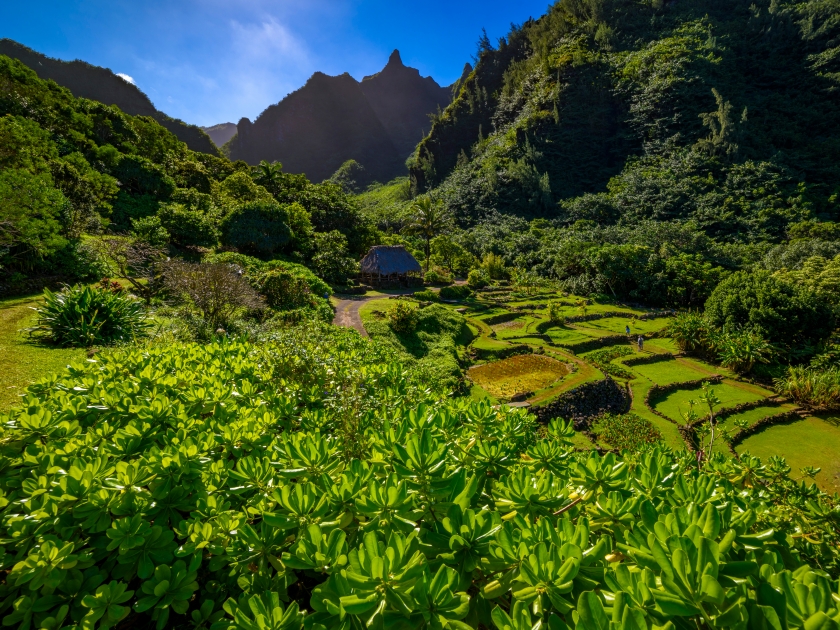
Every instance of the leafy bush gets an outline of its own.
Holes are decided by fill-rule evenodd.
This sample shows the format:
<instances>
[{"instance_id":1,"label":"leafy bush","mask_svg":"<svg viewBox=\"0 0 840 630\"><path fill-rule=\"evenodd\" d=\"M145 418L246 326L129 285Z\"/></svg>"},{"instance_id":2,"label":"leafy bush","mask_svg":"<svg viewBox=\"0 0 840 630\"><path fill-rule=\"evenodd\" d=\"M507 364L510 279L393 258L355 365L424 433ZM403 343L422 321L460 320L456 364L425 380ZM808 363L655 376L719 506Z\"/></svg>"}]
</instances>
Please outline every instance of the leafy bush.
<instances>
[{"instance_id":1,"label":"leafy bush","mask_svg":"<svg viewBox=\"0 0 840 630\"><path fill-rule=\"evenodd\" d=\"M791 349L815 346L830 336L836 325L836 318L832 308L825 299L810 291L787 284L765 271L737 272L719 284L706 303L705 316L711 328L729 332L742 331L755 333L772 344Z\"/></svg>"},{"instance_id":2,"label":"leafy bush","mask_svg":"<svg viewBox=\"0 0 840 630\"><path fill-rule=\"evenodd\" d=\"M452 276L443 272L433 269L431 269L424 274L424 282L429 285L444 285L451 284L453 280Z\"/></svg>"},{"instance_id":3,"label":"leafy bush","mask_svg":"<svg viewBox=\"0 0 840 630\"><path fill-rule=\"evenodd\" d=\"M275 202L254 201L239 206L222 221L222 242L239 250L243 253L265 259L270 258L282 251L292 238L291 230L288 224L288 216L286 210Z\"/></svg>"},{"instance_id":4,"label":"leafy bush","mask_svg":"<svg viewBox=\"0 0 840 630\"><path fill-rule=\"evenodd\" d=\"M620 345L605 348L591 352L583 356L586 361L596 367L602 372L618 378L627 379L632 379L635 377L633 373L618 365L611 362L615 359L633 354L633 350L629 346Z\"/></svg>"},{"instance_id":5,"label":"leafy bush","mask_svg":"<svg viewBox=\"0 0 840 630\"><path fill-rule=\"evenodd\" d=\"M548 303L547 307L547 311L548 321L553 324L560 323L564 320L562 313L562 307L560 303L553 300Z\"/></svg>"},{"instance_id":6,"label":"leafy bush","mask_svg":"<svg viewBox=\"0 0 840 630\"><path fill-rule=\"evenodd\" d=\"M417 325L417 309L408 302L401 300L397 300L388 312L388 318L390 327L397 333L402 334L410 333L414 331Z\"/></svg>"},{"instance_id":7,"label":"leafy bush","mask_svg":"<svg viewBox=\"0 0 840 630\"><path fill-rule=\"evenodd\" d=\"M181 246L189 246L212 247L216 246L219 240L219 234L216 224L217 219L212 215L204 212L200 209L191 208L181 204L173 203L162 205L158 212L161 226L171 235L172 242ZM228 240L233 239L245 248L241 239L245 238L241 232L234 232L228 224ZM237 224L242 231L242 224Z\"/></svg>"},{"instance_id":8,"label":"leafy bush","mask_svg":"<svg viewBox=\"0 0 840 630\"><path fill-rule=\"evenodd\" d=\"M487 253L482 261L482 267L488 274L491 279L496 280L503 280L508 278L508 270L502 257L492 253Z\"/></svg>"},{"instance_id":9,"label":"leafy bush","mask_svg":"<svg viewBox=\"0 0 840 630\"><path fill-rule=\"evenodd\" d=\"M348 241L344 235L336 229L328 233L315 233L315 253L312 259L312 267L319 276L328 282L338 285L346 285L351 278L358 274L359 268L359 263L349 256Z\"/></svg>"},{"instance_id":10,"label":"leafy bush","mask_svg":"<svg viewBox=\"0 0 840 630\"><path fill-rule=\"evenodd\" d=\"M775 388L778 393L794 400L798 403L814 407L836 410L840 409L840 368L836 367L822 370L804 366L794 366L789 368L787 374L783 377L775 380Z\"/></svg>"},{"instance_id":11,"label":"leafy bush","mask_svg":"<svg viewBox=\"0 0 840 630\"><path fill-rule=\"evenodd\" d=\"M479 268L478 269L474 269L469 272L467 280L467 285L473 289L480 289L489 285L491 280L489 275L486 270Z\"/></svg>"},{"instance_id":12,"label":"leafy bush","mask_svg":"<svg viewBox=\"0 0 840 630\"><path fill-rule=\"evenodd\" d=\"M260 293L266 300L269 307L278 310L290 310L314 305L314 298L307 282L302 278L284 269L271 269L260 274L253 280Z\"/></svg>"},{"instance_id":13,"label":"leafy bush","mask_svg":"<svg viewBox=\"0 0 840 630\"><path fill-rule=\"evenodd\" d=\"M696 351L708 349L709 344L709 335L708 324L701 314L694 312L680 312L670 320L664 332L673 339L681 351Z\"/></svg>"},{"instance_id":14,"label":"leafy bush","mask_svg":"<svg viewBox=\"0 0 840 630\"><path fill-rule=\"evenodd\" d=\"M220 263L210 263L196 264L172 260L165 267L165 286L173 297L186 300L196 308L211 332L232 322L235 316L247 309L260 309L265 305L259 295L233 266Z\"/></svg>"},{"instance_id":15,"label":"leafy bush","mask_svg":"<svg viewBox=\"0 0 840 630\"><path fill-rule=\"evenodd\" d=\"M436 302L440 301L440 297L438 293L430 290L421 290L423 291L418 291L413 294L414 298L420 301L425 301Z\"/></svg>"},{"instance_id":16,"label":"leafy bush","mask_svg":"<svg viewBox=\"0 0 840 630\"><path fill-rule=\"evenodd\" d=\"M167 245L170 241L171 235L162 224L159 216L155 215L131 220L132 226L132 233L137 239L145 242L154 247L159 247Z\"/></svg>"},{"instance_id":17,"label":"leafy bush","mask_svg":"<svg viewBox=\"0 0 840 630\"><path fill-rule=\"evenodd\" d=\"M647 420L633 413L618 415L609 414L599 419L591 429L598 439L623 452L628 451L635 452L647 445L655 444L661 440L662 436L658 429Z\"/></svg>"},{"instance_id":18,"label":"leafy bush","mask_svg":"<svg viewBox=\"0 0 840 630\"><path fill-rule=\"evenodd\" d=\"M457 285L453 286L442 287L439 293L440 299L451 300L462 300L467 298L472 295L472 291L467 285Z\"/></svg>"},{"instance_id":19,"label":"leafy bush","mask_svg":"<svg viewBox=\"0 0 840 630\"><path fill-rule=\"evenodd\" d=\"M749 456L698 463L694 454L658 449L628 459L573 451L570 426L553 421L538 438L536 421L525 413L467 400L441 400L424 392L426 384L395 355L353 333L324 327L277 332L277 337L258 346L235 342L119 350L31 386L23 405L0 418L4 473L1 477L0 535L4 538L2 615L7 626L22 628L88 627L181 627L302 629L372 627L441 628L609 628L611 614L635 629L677 626L741 627L730 619L795 629L832 626L839 613L836 600L838 538L833 519L837 503L811 486L791 481L781 459L765 464Z\"/></svg>"},{"instance_id":20,"label":"leafy bush","mask_svg":"<svg viewBox=\"0 0 840 630\"><path fill-rule=\"evenodd\" d=\"M778 354L777 349L754 332L738 331L734 332L724 332L712 334L709 342L718 359L723 366L734 370L740 373L749 373L758 363L770 363Z\"/></svg>"},{"instance_id":21,"label":"leafy bush","mask_svg":"<svg viewBox=\"0 0 840 630\"><path fill-rule=\"evenodd\" d=\"M35 310L38 314L37 325L32 331L61 346L72 346L89 347L95 345L106 345L122 341L130 341L143 334L149 325L140 302L129 296L104 288L76 285L55 293L44 290L44 305Z\"/></svg>"}]
</instances>

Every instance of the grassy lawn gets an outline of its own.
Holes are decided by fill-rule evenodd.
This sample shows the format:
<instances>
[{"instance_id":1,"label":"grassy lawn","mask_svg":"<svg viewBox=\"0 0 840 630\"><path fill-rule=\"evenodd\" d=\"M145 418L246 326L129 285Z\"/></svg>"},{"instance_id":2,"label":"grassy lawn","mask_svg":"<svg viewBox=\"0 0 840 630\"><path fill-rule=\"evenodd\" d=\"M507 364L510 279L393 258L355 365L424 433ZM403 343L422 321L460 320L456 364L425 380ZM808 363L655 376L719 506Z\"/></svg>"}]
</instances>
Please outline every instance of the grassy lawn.
<instances>
[{"instance_id":1,"label":"grassy lawn","mask_svg":"<svg viewBox=\"0 0 840 630\"><path fill-rule=\"evenodd\" d=\"M676 421L681 422L680 412L687 412L689 408L688 401L697 399L702 393L702 389L698 388L690 390L680 390L673 392L655 404L655 409ZM741 403L750 402L762 399L762 395L744 388L736 386L729 382L713 385L714 392L721 401L720 407L731 407ZM698 404L695 408L699 415L705 410Z\"/></svg>"},{"instance_id":2,"label":"grassy lawn","mask_svg":"<svg viewBox=\"0 0 840 630\"><path fill-rule=\"evenodd\" d=\"M766 461L771 456L780 456L785 458L792 469L791 475L794 479L800 476L799 470L808 465L822 468L821 472L816 478L817 485L829 493L840 492L840 427L819 417L809 417L795 423L771 427L749 438L736 448L739 453L747 452Z\"/></svg>"},{"instance_id":3,"label":"grassy lawn","mask_svg":"<svg viewBox=\"0 0 840 630\"><path fill-rule=\"evenodd\" d=\"M655 338L645 342L645 348L654 352L669 352L675 355L679 353L679 349L673 339L669 338Z\"/></svg>"},{"instance_id":4,"label":"grassy lawn","mask_svg":"<svg viewBox=\"0 0 840 630\"><path fill-rule=\"evenodd\" d=\"M702 378L708 374L680 361L673 360L671 361L661 361L657 363L638 365L626 368L646 378L659 385L665 385L673 383L695 380Z\"/></svg>"},{"instance_id":5,"label":"grassy lawn","mask_svg":"<svg viewBox=\"0 0 840 630\"><path fill-rule=\"evenodd\" d=\"M33 382L49 374L59 372L69 364L85 357L85 350L53 348L30 340L25 332L20 331L34 325L36 316L31 307L37 306L40 301L40 296L21 298L0 301L0 411L5 411L16 403L26 387Z\"/></svg>"},{"instance_id":6,"label":"grassy lawn","mask_svg":"<svg viewBox=\"0 0 840 630\"><path fill-rule=\"evenodd\" d=\"M592 337L583 333L580 331L563 326L549 329L546 333L551 339L553 343L560 344L572 344L590 341Z\"/></svg>"},{"instance_id":7,"label":"grassy lawn","mask_svg":"<svg viewBox=\"0 0 840 630\"><path fill-rule=\"evenodd\" d=\"M633 321L631 318L610 317L608 318L581 323L582 326L606 330L612 334L625 334L625 326L629 325L631 330L631 335L647 334L660 331L667 325L668 319L640 320Z\"/></svg>"},{"instance_id":8,"label":"grassy lawn","mask_svg":"<svg viewBox=\"0 0 840 630\"><path fill-rule=\"evenodd\" d=\"M633 401L631 407L632 412L649 421L659 430L663 437L664 443L670 447L676 449L685 449L685 443L675 424L664 419L650 412L644 403L645 397L653 384L649 379L640 378L630 382L631 389L633 394Z\"/></svg>"}]
</instances>

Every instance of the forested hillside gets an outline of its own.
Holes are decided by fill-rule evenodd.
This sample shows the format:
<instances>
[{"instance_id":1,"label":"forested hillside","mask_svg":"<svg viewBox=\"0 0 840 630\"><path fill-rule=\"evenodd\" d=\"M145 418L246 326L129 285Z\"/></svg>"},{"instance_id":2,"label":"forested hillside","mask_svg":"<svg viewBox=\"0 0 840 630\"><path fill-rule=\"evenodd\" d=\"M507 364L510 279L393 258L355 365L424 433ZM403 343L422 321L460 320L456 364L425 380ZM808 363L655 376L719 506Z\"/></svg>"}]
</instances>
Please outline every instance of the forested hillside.
<instances>
[{"instance_id":1,"label":"forested hillside","mask_svg":"<svg viewBox=\"0 0 840 630\"><path fill-rule=\"evenodd\" d=\"M525 218L546 217L568 225L584 218L602 224L634 225L643 220L692 219L706 234L730 241L778 240L792 221L838 219L840 118L837 2L828 1L792 2L785 0L701 0L675 2L622 0L573 0L556 3L544 17L514 29L497 44L480 41L479 63L418 150L410 170L414 193L436 190L463 225L473 224L494 211Z\"/></svg>"},{"instance_id":2,"label":"forested hillside","mask_svg":"<svg viewBox=\"0 0 840 630\"><path fill-rule=\"evenodd\" d=\"M220 249L228 254L253 256L254 262L241 264L254 270L261 259L305 263L329 281L342 281L372 238L371 229L338 184L312 184L303 176L284 173L277 165L265 164L255 171L248 164L194 151L150 117L127 115L117 107L73 96L70 91L42 78L18 61L0 55L0 290L9 294L50 282L100 278L112 274L144 274L170 256L196 261ZM142 291L160 289L154 273L151 282L134 287ZM308 298L301 293L297 302L306 303ZM143 261L131 258L141 250Z\"/></svg>"},{"instance_id":3,"label":"forested hillside","mask_svg":"<svg viewBox=\"0 0 840 630\"><path fill-rule=\"evenodd\" d=\"M115 105L125 113L135 116L148 116L153 118L162 126L172 133L192 150L218 156L216 148L201 128L170 117L156 109L145 93L108 69L95 66L79 60L68 62L48 57L9 39L0 39L0 54L17 59L35 71L40 78L53 80L58 84L67 88L77 97L98 101L106 105Z\"/></svg>"}]
</instances>

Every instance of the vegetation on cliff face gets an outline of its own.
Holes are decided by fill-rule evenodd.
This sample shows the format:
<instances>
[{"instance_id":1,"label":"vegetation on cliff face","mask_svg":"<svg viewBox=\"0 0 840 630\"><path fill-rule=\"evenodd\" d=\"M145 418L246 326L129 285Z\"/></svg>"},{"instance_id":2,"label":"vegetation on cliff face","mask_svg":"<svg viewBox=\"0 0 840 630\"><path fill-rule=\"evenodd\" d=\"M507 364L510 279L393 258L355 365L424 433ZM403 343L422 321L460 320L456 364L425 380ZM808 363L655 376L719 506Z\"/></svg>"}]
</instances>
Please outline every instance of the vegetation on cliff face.
<instances>
[{"instance_id":1,"label":"vegetation on cliff face","mask_svg":"<svg viewBox=\"0 0 840 630\"><path fill-rule=\"evenodd\" d=\"M605 223L634 224L647 217L661 221L692 219L708 234L726 240L774 240L781 237L787 224L812 218L837 220L840 103L838 99L837 8L833 2L748 1L640 2L633 0L579 0L556 3L544 17L516 28L495 47L483 40L478 64L417 151L410 171L415 193L435 189L465 226L495 211L529 218L546 217L568 224L584 219Z\"/></svg>"},{"instance_id":2,"label":"vegetation on cliff face","mask_svg":"<svg viewBox=\"0 0 840 630\"><path fill-rule=\"evenodd\" d=\"M17 59L35 71L40 78L53 81L68 89L77 97L98 101L106 105L115 105L125 113L135 116L148 116L153 118L162 126L172 133L192 150L218 156L218 151L211 140L202 128L175 119L156 109L148 97L137 87L121 78L109 69L95 66L79 60L68 62L48 57L9 39L0 39L0 55L4 55Z\"/></svg>"},{"instance_id":3,"label":"vegetation on cliff face","mask_svg":"<svg viewBox=\"0 0 840 630\"><path fill-rule=\"evenodd\" d=\"M48 276L64 281L97 278L110 274L115 251L137 243L169 256L197 259L219 247L255 255L265 260L276 258L310 263L321 242L333 243L321 257L340 260L361 255L373 238L373 232L352 199L336 183L312 184L303 176L284 173L278 164L264 164L255 170L245 163L193 151L150 116L130 116L114 106L72 96L69 90L42 79L19 61L0 55L0 292L15 292L35 288L27 279ZM132 264L115 265L123 275Z\"/></svg>"}]
</instances>

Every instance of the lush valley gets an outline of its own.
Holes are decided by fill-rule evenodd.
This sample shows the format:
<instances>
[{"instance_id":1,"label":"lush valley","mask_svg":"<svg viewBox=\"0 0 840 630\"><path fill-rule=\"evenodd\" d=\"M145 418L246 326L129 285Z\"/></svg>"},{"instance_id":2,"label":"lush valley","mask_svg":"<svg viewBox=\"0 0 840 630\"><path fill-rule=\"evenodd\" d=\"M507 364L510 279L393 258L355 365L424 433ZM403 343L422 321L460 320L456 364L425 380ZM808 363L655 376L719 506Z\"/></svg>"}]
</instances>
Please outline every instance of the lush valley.
<instances>
[{"instance_id":1,"label":"lush valley","mask_svg":"<svg viewBox=\"0 0 840 630\"><path fill-rule=\"evenodd\" d=\"M256 120L206 128L222 151L202 149L155 111L133 109L142 93L103 69L43 58L4 39L0 64L0 619L15 630L197 629L214 630L539 630L836 630L840 625L840 194L839 6L836 1L562 0L497 43L481 37L474 65L451 90L403 65L396 51L383 71L362 81L320 74ZM364 274L372 245L382 245L379 272Z\"/></svg>"}]
</instances>

